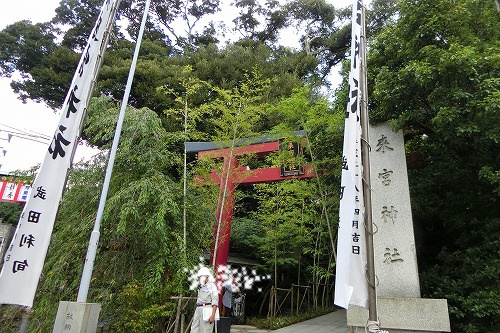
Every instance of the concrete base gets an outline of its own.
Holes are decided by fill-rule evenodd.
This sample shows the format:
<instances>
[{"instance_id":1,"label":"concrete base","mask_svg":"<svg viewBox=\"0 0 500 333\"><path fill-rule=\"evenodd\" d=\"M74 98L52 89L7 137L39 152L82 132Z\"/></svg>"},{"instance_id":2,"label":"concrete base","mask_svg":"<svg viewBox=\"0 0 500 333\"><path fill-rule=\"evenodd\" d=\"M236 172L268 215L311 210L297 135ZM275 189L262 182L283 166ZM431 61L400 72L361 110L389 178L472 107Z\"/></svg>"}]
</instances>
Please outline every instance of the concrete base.
<instances>
[{"instance_id":1,"label":"concrete base","mask_svg":"<svg viewBox=\"0 0 500 333\"><path fill-rule=\"evenodd\" d=\"M450 332L450 324L448 312L447 299L441 299L405 298L378 298L377 307L378 315L381 329L389 330L390 333L410 333L433 332ZM368 310L355 306L350 306L347 312L347 323L349 326L362 327L363 331L368 319Z\"/></svg>"},{"instance_id":2,"label":"concrete base","mask_svg":"<svg viewBox=\"0 0 500 333\"><path fill-rule=\"evenodd\" d=\"M58 310L54 326L53 333L94 333L96 332L101 305L97 303L84 303L60 301Z\"/></svg>"}]
</instances>

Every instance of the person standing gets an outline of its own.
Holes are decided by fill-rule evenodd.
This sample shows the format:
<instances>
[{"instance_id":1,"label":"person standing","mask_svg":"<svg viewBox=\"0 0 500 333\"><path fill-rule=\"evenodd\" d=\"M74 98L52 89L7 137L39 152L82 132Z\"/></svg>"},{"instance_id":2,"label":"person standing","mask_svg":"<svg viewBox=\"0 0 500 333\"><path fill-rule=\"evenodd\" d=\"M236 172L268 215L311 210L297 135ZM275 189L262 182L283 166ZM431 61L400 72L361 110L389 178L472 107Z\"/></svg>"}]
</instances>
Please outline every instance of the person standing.
<instances>
[{"instance_id":1,"label":"person standing","mask_svg":"<svg viewBox=\"0 0 500 333\"><path fill-rule=\"evenodd\" d=\"M233 293L238 292L239 292L239 290L234 284L232 278L231 278L226 281L224 288L224 293L222 299L223 308L221 313L223 317L232 317L231 310L232 312Z\"/></svg>"},{"instance_id":2,"label":"person standing","mask_svg":"<svg viewBox=\"0 0 500 333\"><path fill-rule=\"evenodd\" d=\"M218 304L218 293L216 285L212 282L213 278L210 270L206 267L201 267L197 274L200 286L198 293L195 311L190 333L212 333L214 325Z\"/></svg>"}]
</instances>

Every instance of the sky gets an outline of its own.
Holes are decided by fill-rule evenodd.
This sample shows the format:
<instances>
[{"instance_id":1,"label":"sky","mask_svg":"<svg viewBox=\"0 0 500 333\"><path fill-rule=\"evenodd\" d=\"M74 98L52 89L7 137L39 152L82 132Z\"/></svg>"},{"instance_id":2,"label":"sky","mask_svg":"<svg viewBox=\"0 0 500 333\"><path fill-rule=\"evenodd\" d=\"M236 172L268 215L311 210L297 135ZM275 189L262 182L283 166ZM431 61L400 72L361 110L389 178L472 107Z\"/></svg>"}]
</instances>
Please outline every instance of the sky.
<instances>
[{"instance_id":1,"label":"sky","mask_svg":"<svg viewBox=\"0 0 500 333\"><path fill-rule=\"evenodd\" d=\"M42 103L36 103L29 100L26 104L23 104L9 86L11 79L0 77L0 175L19 170L27 169L42 162L46 151L60 118L60 114L48 108ZM0 0L0 31L8 25L21 20L30 20L34 23L49 21L55 14L55 10L61 0ZM84 145L79 145L75 154L74 162L91 157L96 151ZM12 136L9 141L9 135L14 129L37 136L36 141L24 139L19 136ZM333 4L339 8L345 7L351 4L353 0L331 0ZM218 15L227 19L227 9ZM228 3L232 0L223 0L224 3ZM294 36L293 32L287 36ZM285 39L290 38L285 35ZM284 40L279 42L283 44Z\"/></svg>"}]
</instances>

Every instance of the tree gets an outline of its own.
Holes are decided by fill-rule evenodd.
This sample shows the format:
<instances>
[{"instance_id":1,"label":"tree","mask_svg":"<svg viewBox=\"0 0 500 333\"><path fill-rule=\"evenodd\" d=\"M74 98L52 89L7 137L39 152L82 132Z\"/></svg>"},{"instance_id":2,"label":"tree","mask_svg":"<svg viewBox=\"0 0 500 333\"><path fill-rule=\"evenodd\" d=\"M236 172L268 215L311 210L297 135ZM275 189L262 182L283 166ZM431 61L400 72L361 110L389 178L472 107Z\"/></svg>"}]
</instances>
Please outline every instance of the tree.
<instances>
[{"instance_id":1,"label":"tree","mask_svg":"<svg viewBox=\"0 0 500 333\"><path fill-rule=\"evenodd\" d=\"M180 1L176 0L162 1L152 1L152 5L150 10L152 18L152 27L156 33L158 33L173 40L176 47L181 51L186 48L188 49L193 47L195 39L198 37L195 32L195 28L202 18L215 13L220 10L220 0L188 0ZM137 1L135 5L125 4L122 7L125 16L133 22L127 28L128 33L132 36L136 36L139 26L140 18L144 8L144 1ZM204 30L209 34L206 36L212 36L213 30ZM184 31L179 31L181 25L185 26ZM166 30L166 33L162 32Z\"/></svg>"},{"instance_id":2,"label":"tree","mask_svg":"<svg viewBox=\"0 0 500 333\"><path fill-rule=\"evenodd\" d=\"M371 98L372 120L389 120L397 127L404 129L409 152L418 157L419 167L410 171L410 189L413 200L413 212L418 231L417 242L421 254L422 285L424 295L448 298L454 331L465 332L490 331L497 326L500 310L498 277L499 263L491 258L490 246L495 243L495 233L488 232L493 224L498 226L498 171L500 167L500 134L498 130L500 98L499 15L491 1L402 1L399 5L399 19L383 30L371 46L369 55L370 81L374 88ZM476 264L482 267L490 267L494 273L473 271ZM486 311L480 303L492 305ZM457 265L458 258L469 264ZM474 224L477 234L469 232ZM438 269L441 277L436 279ZM481 244L474 243L480 238Z\"/></svg>"},{"instance_id":3,"label":"tree","mask_svg":"<svg viewBox=\"0 0 500 333\"><path fill-rule=\"evenodd\" d=\"M280 75L281 81L271 88L276 90L283 86L284 95L290 94L292 88L308 81L314 89L319 89L331 68L343 59L350 42L350 25L346 23L347 11L335 9L323 1L306 1L298 0L281 7L277 1L267 1L264 5L255 1L238 1L234 4L242 10L235 27L244 33L244 38L223 46L217 43L223 38L224 29L219 29L217 23L211 21L203 27L199 26L219 10L220 0L178 1L165 1L153 0L149 19L146 28L130 102L137 109L146 106L161 115L163 110L170 108L176 103L166 95L159 94L155 89L159 86L175 87L176 79L185 65L191 65L200 79L227 89L237 86L244 78L244 73L249 72L257 65L262 74L268 78ZM9 77L16 71L21 77L10 84L23 101L30 99L44 103L54 109L60 108L81 53L99 12L101 0L63 0L51 22L33 25L28 21L17 22L0 32L0 75ZM133 51L133 41L136 37L145 1L121 1L117 19L127 19L128 24L123 30L115 26L97 84L97 93L121 98ZM278 40L279 33L288 26L308 27L303 34L304 50L296 50L281 46ZM374 8L374 21L378 30L391 17L390 4L392 0L376 0L383 5ZM179 26L187 26L180 32Z\"/></svg>"}]
</instances>

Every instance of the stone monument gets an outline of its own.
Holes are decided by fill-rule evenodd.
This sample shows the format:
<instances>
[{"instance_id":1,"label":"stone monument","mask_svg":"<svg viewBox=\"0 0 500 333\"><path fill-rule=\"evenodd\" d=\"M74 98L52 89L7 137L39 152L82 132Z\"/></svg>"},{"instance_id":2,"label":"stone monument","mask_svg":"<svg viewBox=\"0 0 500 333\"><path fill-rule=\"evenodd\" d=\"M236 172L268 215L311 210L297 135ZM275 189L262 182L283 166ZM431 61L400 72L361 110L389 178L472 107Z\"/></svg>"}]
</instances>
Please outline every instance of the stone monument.
<instances>
[{"instance_id":1,"label":"stone monument","mask_svg":"<svg viewBox=\"0 0 500 333\"><path fill-rule=\"evenodd\" d=\"M420 299L420 288L410 200L403 134L400 130L396 134L388 123L369 126L369 139L371 147L370 158L370 165L372 196L372 217L374 233L374 252L378 315L381 328L387 330L391 333L436 332L450 332L450 326L446 299ZM347 312L347 321L349 326L356 327L357 332L363 332L368 318L368 311L360 307L350 306Z\"/></svg>"}]
</instances>

